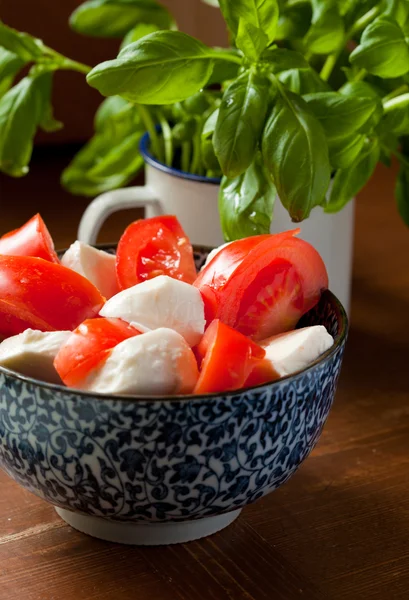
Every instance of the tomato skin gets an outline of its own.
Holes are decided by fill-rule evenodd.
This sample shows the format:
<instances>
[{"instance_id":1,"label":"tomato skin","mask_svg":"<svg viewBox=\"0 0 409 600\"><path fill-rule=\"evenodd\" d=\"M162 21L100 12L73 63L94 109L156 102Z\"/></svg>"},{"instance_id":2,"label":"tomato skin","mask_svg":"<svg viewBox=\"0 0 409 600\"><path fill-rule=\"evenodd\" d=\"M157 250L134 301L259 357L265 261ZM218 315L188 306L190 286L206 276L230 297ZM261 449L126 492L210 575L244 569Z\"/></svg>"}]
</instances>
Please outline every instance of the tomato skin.
<instances>
[{"instance_id":1,"label":"tomato skin","mask_svg":"<svg viewBox=\"0 0 409 600\"><path fill-rule=\"evenodd\" d=\"M171 215L156 217L136 221L127 227L118 244L116 259L116 268L118 284L121 290L131 287L145 280L161 274L170 276L188 283L193 283L196 277L196 271L192 246L176 217Z\"/></svg>"},{"instance_id":2,"label":"tomato skin","mask_svg":"<svg viewBox=\"0 0 409 600\"><path fill-rule=\"evenodd\" d=\"M231 327L256 340L292 329L302 315L313 307L319 299L322 291L328 287L328 278L325 266L318 252L309 243L294 237L294 231L268 236L253 247L226 278L214 270L213 280L210 272L200 279L198 286L202 294L206 308L206 316L219 319ZM228 245L223 251L230 250Z\"/></svg>"},{"instance_id":3,"label":"tomato skin","mask_svg":"<svg viewBox=\"0 0 409 600\"><path fill-rule=\"evenodd\" d=\"M193 284L200 289L205 305L205 311L206 321L208 324L215 318L219 318L219 310L224 288L251 251L257 247L261 243L269 241L272 247L277 246L284 240L292 237L300 232L300 228L290 231L272 235L266 234L235 241L220 250L212 260L201 271Z\"/></svg>"},{"instance_id":4,"label":"tomato skin","mask_svg":"<svg viewBox=\"0 0 409 600\"><path fill-rule=\"evenodd\" d=\"M0 255L27 256L37 257L56 263L60 262L54 248L54 244L50 234L40 214L36 214L21 227L3 235L0 239Z\"/></svg>"},{"instance_id":5,"label":"tomato skin","mask_svg":"<svg viewBox=\"0 0 409 600\"><path fill-rule=\"evenodd\" d=\"M126 339L140 334L139 330L120 319L114 318L103 318L87 319L75 329L67 341L60 349L54 361L54 365L62 380L68 386L74 386L86 377L91 370L107 359L112 348Z\"/></svg>"},{"instance_id":6,"label":"tomato skin","mask_svg":"<svg viewBox=\"0 0 409 600\"><path fill-rule=\"evenodd\" d=\"M216 319L210 324L201 341L196 348L195 352L201 367L199 379L194 390L194 394L202 394L240 389L245 383L255 366L265 355L265 350L238 332Z\"/></svg>"},{"instance_id":7,"label":"tomato skin","mask_svg":"<svg viewBox=\"0 0 409 600\"><path fill-rule=\"evenodd\" d=\"M96 317L105 300L95 286L85 278L77 273L59 264L49 262L40 258L20 256L0 256L0 336L5 337L18 334L29 328L38 329L43 331L72 330L87 318Z\"/></svg>"}]
</instances>

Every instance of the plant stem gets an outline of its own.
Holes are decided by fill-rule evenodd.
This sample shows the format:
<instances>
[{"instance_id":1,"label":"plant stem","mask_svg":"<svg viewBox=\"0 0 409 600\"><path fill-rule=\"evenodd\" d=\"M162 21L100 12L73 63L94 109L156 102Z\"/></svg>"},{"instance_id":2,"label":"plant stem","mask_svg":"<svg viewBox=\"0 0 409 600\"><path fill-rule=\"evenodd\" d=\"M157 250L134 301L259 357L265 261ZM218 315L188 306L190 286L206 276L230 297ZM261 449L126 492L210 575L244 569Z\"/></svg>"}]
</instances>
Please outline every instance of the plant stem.
<instances>
[{"instance_id":1,"label":"plant stem","mask_svg":"<svg viewBox=\"0 0 409 600\"><path fill-rule=\"evenodd\" d=\"M71 59L66 57L58 52L48 47L45 47L45 53L51 57L57 60L59 64L58 68L62 70L71 70L79 72L86 75L92 70L92 67Z\"/></svg>"},{"instance_id":2,"label":"plant stem","mask_svg":"<svg viewBox=\"0 0 409 600\"><path fill-rule=\"evenodd\" d=\"M386 114L392 111L397 108L408 106L409 106L409 93L407 93L398 96L389 100L383 102L384 113Z\"/></svg>"},{"instance_id":3,"label":"plant stem","mask_svg":"<svg viewBox=\"0 0 409 600\"><path fill-rule=\"evenodd\" d=\"M165 162L167 166L171 167L173 162L173 151L172 132L168 122L165 117L162 111L158 111L158 115L160 126L161 124L162 135L164 143L165 153Z\"/></svg>"},{"instance_id":4,"label":"plant stem","mask_svg":"<svg viewBox=\"0 0 409 600\"><path fill-rule=\"evenodd\" d=\"M394 90L385 96L384 95L383 102L385 103L390 100L400 95L409 90L409 85L407 84L403 84L403 85Z\"/></svg>"},{"instance_id":5,"label":"plant stem","mask_svg":"<svg viewBox=\"0 0 409 600\"><path fill-rule=\"evenodd\" d=\"M242 60L239 56L225 52L214 52L211 56L211 57L228 61L233 62L240 65L242 64Z\"/></svg>"},{"instance_id":6,"label":"plant stem","mask_svg":"<svg viewBox=\"0 0 409 600\"><path fill-rule=\"evenodd\" d=\"M338 50L328 56L324 64L320 73L321 78L327 82L343 49L349 40L357 33L361 31L378 16L381 10L379 6L375 6L354 23L354 24L345 34L343 41Z\"/></svg>"},{"instance_id":7,"label":"plant stem","mask_svg":"<svg viewBox=\"0 0 409 600\"><path fill-rule=\"evenodd\" d=\"M152 116L146 106L139 104L136 105L142 120L149 134L151 143L152 151L153 155L162 163L164 159L162 149L160 142Z\"/></svg>"},{"instance_id":8,"label":"plant stem","mask_svg":"<svg viewBox=\"0 0 409 600\"><path fill-rule=\"evenodd\" d=\"M202 174L201 155L201 134L202 128L200 125L198 128L198 132L194 135L193 140L193 155L190 170L191 173L200 175Z\"/></svg>"},{"instance_id":9,"label":"plant stem","mask_svg":"<svg viewBox=\"0 0 409 600\"><path fill-rule=\"evenodd\" d=\"M189 172L190 156L190 152L191 146L190 142L186 142L182 143L182 150L181 165L182 171L187 172L185 173Z\"/></svg>"},{"instance_id":10,"label":"plant stem","mask_svg":"<svg viewBox=\"0 0 409 600\"><path fill-rule=\"evenodd\" d=\"M362 68L363 69L360 69L354 77L353 80L354 82L358 82L363 80L366 77L367 73L366 69Z\"/></svg>"},{"instance_id":11,"label":"plant stem","mask_svg":"<svg viewBox=\"0 0 409 600\"><path fill-rule=\"evenodd\" d=\"M397 150L393 148L391 148L383 144L382 143L382 147L393 154L400 162L402 164L409 168L409 158L407 157Z\"/></svg>"}]
</instances>

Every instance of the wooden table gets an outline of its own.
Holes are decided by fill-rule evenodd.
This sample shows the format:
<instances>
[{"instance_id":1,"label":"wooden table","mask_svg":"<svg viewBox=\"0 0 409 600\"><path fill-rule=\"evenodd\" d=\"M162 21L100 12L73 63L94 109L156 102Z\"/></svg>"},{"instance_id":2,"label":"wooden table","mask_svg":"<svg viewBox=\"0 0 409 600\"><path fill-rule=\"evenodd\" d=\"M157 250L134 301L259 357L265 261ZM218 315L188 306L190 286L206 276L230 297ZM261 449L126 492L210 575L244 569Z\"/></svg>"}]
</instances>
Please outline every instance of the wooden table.
<instances>
[{"instance_id":1,"label":"wooden table","mask_svg":"<svg viewBox=\"0 0 409 600\"><path fill-rule=\"evenodd\" d=\"M207 539L178 546L145 549L113 545L86 537L70 529L57 516L52 507L31 495L0 472L0 599L51 600L176 600L327 599L398 600L409 599L409 235L396 214L392 192L394 171L382 167L358 201L352 324L347 352L336 401L317 448L287 485L247 508L233 526ZM39 153L29 177L18 181L0 179L1 233L18 224L40 209L59 246L68 244L75 236L76 224L87 202L64 194L58 186L58 171L67 159L63 152ZM137 213L127 213L110 220L102 237L106 240L116 239L124 225Z\"/></svg>"}]
</instances>

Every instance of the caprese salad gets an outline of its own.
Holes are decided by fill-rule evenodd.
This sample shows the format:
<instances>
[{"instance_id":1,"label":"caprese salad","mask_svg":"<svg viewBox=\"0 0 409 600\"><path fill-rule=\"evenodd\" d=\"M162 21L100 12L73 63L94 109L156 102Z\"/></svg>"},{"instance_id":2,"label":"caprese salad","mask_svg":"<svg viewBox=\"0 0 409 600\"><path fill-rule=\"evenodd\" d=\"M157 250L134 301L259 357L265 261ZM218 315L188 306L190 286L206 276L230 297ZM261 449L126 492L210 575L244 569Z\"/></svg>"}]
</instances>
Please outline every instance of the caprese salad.
<instances>
[{"instance_id":1,"label":"caprese salad","mask_svg":"<svg viewBox=\"0 0 409 600\"><path fill-rule=\"evenodd\" d=\"M256 236L228 243L212 251L200 272L196 271L192 246L176 217L170 215L135 221L124 231L114 255L76 240L59 260L50 234L41 216L37 214L20 228L0 237L0 365L24 375L86 391L114 395L154 395L199 394L229 391L273 381L302 369L331 347L334 341L323 326L294 329L300 317L314 306L328 285L327 273L321 257L311 245L296 237L299 230Z\"/></svg>"}]
</instances>

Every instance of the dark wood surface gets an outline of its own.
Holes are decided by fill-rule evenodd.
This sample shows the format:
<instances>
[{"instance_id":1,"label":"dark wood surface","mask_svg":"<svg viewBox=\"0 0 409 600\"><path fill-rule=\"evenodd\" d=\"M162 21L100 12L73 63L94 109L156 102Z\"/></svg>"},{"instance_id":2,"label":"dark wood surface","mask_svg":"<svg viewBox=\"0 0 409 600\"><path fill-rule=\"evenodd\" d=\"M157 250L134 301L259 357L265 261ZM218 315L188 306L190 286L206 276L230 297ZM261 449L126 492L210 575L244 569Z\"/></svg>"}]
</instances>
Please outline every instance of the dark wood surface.
<instances>
[{"instance_id":1,"label":"dark wood surface","mask_svg":"<svg viewBox=\"0 0 409 600\"><path fill-rule=\"evenodd\" d=\"M342 600L406 600L409 595L409 231L398 221L393 200L393 179L396 171L381 167L357 204L356 242L351 333L336 401L318 446L289 483L245 510L231 527L205 540L178 546L145 549L117 546L83 536L62 523L50 506L33 496L0 472L0 600L134 600L242 600L291 600L296 598ZM0 234L17 225L37 211L42 212L59 247L74 240L78 219L87 202L64 194L58 186L58 171L68 158L61 149L59 154L41 151L28 178L16 181L0 179ZM100 239L114 241L124 226L138 213L119 214L108 222Z\"/></svg>"}]
</instances>

